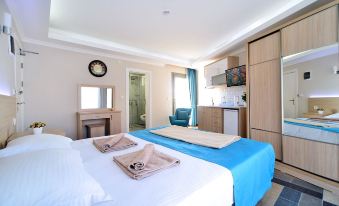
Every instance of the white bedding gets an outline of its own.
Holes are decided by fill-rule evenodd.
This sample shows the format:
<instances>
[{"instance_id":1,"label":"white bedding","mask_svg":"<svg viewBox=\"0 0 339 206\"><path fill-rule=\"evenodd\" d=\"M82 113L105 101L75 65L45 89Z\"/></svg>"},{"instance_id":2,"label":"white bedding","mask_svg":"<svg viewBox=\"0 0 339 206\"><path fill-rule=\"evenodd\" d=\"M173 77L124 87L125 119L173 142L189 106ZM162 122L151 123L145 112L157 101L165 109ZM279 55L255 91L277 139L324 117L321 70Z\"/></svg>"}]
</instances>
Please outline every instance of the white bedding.
<instances>
[{"instance_id":1,"label":"white bedding","mask_svg":"<svg viewBox=\"0 0 339 206\"><path fill-rule=\"evenodd\" d=\"M299 137L316 141L334 144L339 144L339 134L337 133L332 132L314 128L305 127L286 123L284 123L283 127L283 134L286 135L290 136Z\"/></svg>"},{"instance_id":2,"label":"white bedding","mask_svg":"<svg viewBox=\"0 0 339 206\"><path fill-rule=\"evenodd\" d=\"M106 201L111 201L111 199L94 179L86 171L83 166L79 151L71 149L43 149L30 152L25 152L0 158L0 205L9 206L90 206L99 202Z\"/></svg>"},{"instance_id":3,"label":"white bedding","mask_svg":"<svg viewBox=\"0 0 339 206\"><path fill-rule=\"evenodd\" d=\"M180 165L163 171L152 176L141 180L134 180L129 177L113 162L112 157L116 155L120 155L142 149L144 145L147 141L128 135L132 139L138 143L138 146L121 151L104 154L98 151L92 144L92 139L86 139L72 142L71 144L74 149L79 150L86 169L102 187L114 200L113 205L124 206L134 205L143 206L166 205L170 206L179 205L206 205L221 206L232 205L233 201L233 180L231 172L227 169L218 165L204 161L164 147L159 145L155 145L156 149L181 160Z\"/></svg>"}]
</instances>

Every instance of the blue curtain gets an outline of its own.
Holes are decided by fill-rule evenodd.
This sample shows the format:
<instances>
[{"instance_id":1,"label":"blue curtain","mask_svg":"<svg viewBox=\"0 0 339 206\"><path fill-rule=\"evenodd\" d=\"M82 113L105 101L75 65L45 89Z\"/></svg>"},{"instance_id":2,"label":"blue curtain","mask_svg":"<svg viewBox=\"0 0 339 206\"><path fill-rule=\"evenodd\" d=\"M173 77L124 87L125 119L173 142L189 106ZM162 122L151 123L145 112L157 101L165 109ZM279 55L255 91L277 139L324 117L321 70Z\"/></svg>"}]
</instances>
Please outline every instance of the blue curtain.
<instances>
[{"instance_id":1,"label":"blue curtain","mask_svg":"<svg viewBox=\"0 0 339 206\"><path fill-rule=\"evenodd\" d=\"M189 86L190 98L192 110L191 115L191 124L192 126L196 126L197 124L197 87L196 74L196 70L188 68L187 69L187 74Z\"/></svg>"}]
</instances>

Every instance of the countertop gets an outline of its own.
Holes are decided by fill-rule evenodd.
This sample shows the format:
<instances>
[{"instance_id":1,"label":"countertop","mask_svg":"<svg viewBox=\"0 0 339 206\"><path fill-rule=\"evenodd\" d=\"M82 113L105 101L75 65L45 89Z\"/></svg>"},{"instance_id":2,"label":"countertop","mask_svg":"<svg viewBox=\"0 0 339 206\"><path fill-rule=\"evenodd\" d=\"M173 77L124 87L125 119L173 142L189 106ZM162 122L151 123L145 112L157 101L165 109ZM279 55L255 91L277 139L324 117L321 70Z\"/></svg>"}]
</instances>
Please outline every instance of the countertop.
<instances>
[{"instance_id":1,"label":"countertop","mask_svg":"<svg viewBox=\"0 0 339 206\"><path fill-rule=\"evenodd\" d=\"M197 106L204 107L212 107L216 108L229 109L241 109L245 108L244 109L247 107L243 106L238 105L240 106L235 106L221 105L199 105Z\"/></svg>"}]
</instances>

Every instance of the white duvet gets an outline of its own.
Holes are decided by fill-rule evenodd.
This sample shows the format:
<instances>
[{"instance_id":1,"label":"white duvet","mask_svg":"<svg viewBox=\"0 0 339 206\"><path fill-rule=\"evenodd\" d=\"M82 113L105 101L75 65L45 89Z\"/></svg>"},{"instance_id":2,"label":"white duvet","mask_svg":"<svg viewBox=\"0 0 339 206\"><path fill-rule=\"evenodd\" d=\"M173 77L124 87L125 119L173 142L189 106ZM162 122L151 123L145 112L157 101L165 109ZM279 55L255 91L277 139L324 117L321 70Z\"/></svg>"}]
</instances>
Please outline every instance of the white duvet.
<instances>
[{"instance_id":1,"label":"white duvet","mask_svg":"<svg viewBox=\"0 0 339 206\"><path fill-rule=\"evenodd\" d=\"M163 171L152 176L141 180L134 180L127 176L112 160L113 156L125 154L134 151L142 149L144 145L148 142L130 135L128 137L139 143L138 146L126 150L108 153L104 154L98 151L92 144L92 139L87 139L75 141L71 143L72 147L80 152L86 169L102 187L106 193L110 194L114 201L109 205L125 206L134 205L143 206L166 205L170 206L179 205L192 205L196 206L203 205L224 206L233 204L233 180L231 172L227 169L218 165L204 161L164 147L156 144L154 148L176 158L180 159L180 165Z\"/></svg>"}]
</instances>

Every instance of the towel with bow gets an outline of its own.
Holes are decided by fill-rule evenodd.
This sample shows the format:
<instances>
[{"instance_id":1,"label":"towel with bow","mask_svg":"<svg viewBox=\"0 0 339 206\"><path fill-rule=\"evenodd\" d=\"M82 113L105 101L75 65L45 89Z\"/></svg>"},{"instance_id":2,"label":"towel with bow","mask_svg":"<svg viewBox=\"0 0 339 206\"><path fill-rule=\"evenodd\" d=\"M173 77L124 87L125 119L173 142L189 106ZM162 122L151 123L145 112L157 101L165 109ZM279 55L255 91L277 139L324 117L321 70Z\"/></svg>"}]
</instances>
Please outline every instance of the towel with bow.
<instances>
[{"instance_id":1,"label":"towel with bow","mask_svg":"<svg viewBox=\"0 0 339 206\"><path fill-rule=\"evenodd\" d=\"M139 180L152 175L163 170L180 164L180 160L170 156L162 153L154 149L154 145L150 144L146 144L143 149L138 151L123 155L113 157L113 161L131 178Z\"/></svg>"}]
</instances>

